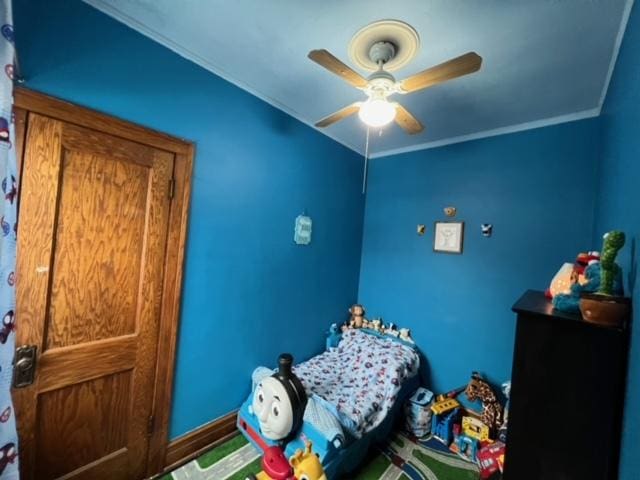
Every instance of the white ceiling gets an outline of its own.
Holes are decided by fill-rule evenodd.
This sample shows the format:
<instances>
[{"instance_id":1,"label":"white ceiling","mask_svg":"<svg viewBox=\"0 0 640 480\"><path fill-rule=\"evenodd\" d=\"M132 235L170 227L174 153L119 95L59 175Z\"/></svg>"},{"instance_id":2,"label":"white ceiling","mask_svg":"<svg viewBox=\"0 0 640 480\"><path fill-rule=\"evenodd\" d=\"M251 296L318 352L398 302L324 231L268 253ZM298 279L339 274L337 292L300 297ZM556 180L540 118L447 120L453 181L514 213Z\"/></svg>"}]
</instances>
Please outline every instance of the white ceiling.
<instances>
[{"instance_id":1,"label":"white ceiling","mask_svg":"<svg viewBox=\"0 0 640 480\"><path fill-rule=\"evenodd\" d=\"M320 1L282 0L195 0L178 2L174 0L84 0L91 5L310 125L333 111L362 98L362 93L309 60L306 55L311 49L325 48L352 67L347 51L350 38L360 28L373 21L390 18L406 21L417 30L421 38L421 49L409 65L394 73L399 79L473 49L484 58L481 72L396 99L424 123L426 128L422 134L409 136L394 125L386 127L381 134L372 136L372 156L381 156L599 115L633 0L328 0ZM355 116L321 131L355 151L364 152L365 128Z\"/></svg>"}]
</instances>

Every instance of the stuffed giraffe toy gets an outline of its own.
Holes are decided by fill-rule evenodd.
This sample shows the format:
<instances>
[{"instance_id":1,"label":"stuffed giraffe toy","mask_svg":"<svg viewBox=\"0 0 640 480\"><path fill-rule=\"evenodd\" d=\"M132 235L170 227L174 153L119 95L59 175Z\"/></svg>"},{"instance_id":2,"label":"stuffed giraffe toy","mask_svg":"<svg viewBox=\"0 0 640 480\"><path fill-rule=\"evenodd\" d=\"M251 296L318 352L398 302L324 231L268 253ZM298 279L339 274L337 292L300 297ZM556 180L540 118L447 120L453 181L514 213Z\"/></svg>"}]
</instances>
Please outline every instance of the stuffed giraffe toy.
<instances>
[{"instance_id":1,"label":"stuffed giraffe toy","mask_svg":"<svg viewBox=\"0 0 640 480\"><path fill-rule=\"evenodd\" d=\"M496 432L501 424L503 409L490 385L482 378L478 372L473 372L471 379L465 390L465 394L470 401L474 401L478 399L482 402L482 410L481 421L489 428L492 433Z\"/></svg>"},{"instance_id":2,"label":"stuffed giraffe toy","mask_svg":"<svg viewBox=\"0 0 640 480\"><path fill-rule=\"evenodd\" d=\"M326 476L319 458L312 452L312 443L307 440L305 451L299 450L290 458L290 464L294 471L295 478L299 480L327 480Z\"/></svg>"}]
</instances>

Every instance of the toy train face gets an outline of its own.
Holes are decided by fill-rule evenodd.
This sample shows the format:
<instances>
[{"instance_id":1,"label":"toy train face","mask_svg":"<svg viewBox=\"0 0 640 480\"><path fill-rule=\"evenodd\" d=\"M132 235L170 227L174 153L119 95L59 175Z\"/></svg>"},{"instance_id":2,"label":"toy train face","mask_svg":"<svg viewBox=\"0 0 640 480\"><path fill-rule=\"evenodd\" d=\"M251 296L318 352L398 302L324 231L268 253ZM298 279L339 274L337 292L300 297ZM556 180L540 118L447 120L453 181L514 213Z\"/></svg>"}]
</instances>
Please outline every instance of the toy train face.
<instances>
[{"instance_id":1,"label":"toy train face","mask_svg":"<svg viewBox=\"0 0 640 480\"><path fill-rule=\"evenodd\" d=\"M271 440L280 440L285 438L289 435L293 428L294 415L292 402L282 382L277 377L267 377L258 385L255 391L252 405L253 411L259 422L261 432L263 436Z\"/></svg>"},{"instance_id":2,"label":"toy train face","mask_svg":"<svg viewBox=\"0 0 640 480\"><path fill-rule=\"evenodd\" d=\"M293 357L289 354L282 354L279 359L279 369L277 373L262 380L256 387L252 403L252 412L258 420L261 433L267 439L277 441L286 439L300 428L307 402L307 396L301 382L292 372Z\"/></svg>"}]
</instances>

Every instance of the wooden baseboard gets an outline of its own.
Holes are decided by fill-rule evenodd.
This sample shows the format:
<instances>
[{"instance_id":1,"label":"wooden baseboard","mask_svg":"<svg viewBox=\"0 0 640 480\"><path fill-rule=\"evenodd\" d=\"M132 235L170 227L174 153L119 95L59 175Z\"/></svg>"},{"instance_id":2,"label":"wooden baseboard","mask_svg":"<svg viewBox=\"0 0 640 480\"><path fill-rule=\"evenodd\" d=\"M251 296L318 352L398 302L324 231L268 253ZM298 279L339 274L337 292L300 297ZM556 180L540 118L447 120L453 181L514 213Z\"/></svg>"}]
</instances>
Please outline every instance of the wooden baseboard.
<instances>
[{"instance_id":1,"label":"wooden baseboard","mask_svg":"<svg viewBox=\"0 0 640 480\"><path fill-rule=\"evenodd\" d=\"M164 471L170 471L187 462L195 458L218 444L222 443L237 434L236 422L237 414L237 410L206 424L201 427L171 441L167 446Z\"/></svg>"}]
</instances>

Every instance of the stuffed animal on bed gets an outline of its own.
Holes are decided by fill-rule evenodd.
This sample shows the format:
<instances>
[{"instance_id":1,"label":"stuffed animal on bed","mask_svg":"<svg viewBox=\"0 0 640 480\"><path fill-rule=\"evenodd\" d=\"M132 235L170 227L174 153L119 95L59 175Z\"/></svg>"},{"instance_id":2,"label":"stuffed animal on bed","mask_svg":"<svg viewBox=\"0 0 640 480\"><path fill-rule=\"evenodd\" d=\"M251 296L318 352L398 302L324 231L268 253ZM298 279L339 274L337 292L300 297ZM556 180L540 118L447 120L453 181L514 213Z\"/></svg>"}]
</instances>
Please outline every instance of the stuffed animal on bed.
<instances>
[{"instance_id":1,"label":"stuffed animal on bed","mask_svg":"<svg viewBox=\"0 0 640 480\"><path fill-rule=\"evenodd\" d=\"M326 350L329 350L333 348L337 348L338 345L341 338L341 334L336 323L333 323L330 328L329 333L326 340Z\"/></svg>"},{"instance_id":2,"label":"stuffed animal on bed","mask_svg":"<svg viewBox=\"0 0 640 480\"><path fill-rule=\"evenodd\" d=\"M359 304L354 304L348 310L351 316L347 325L351 328L362 328L364 319L365 310L363 306Z\"/></svg>"},{"instance_id":3,"label":"stuffed animal on bed","mask_svg":"<svg viewBox=\"0 0 640 480\"><path fill-rule=\"evenodd\" d=\"M406 328L402 328L399 332L399 338L404 341L410 343L414 343L413 339L412 339L410 330Z\"/></svg>"}]
</instances>

